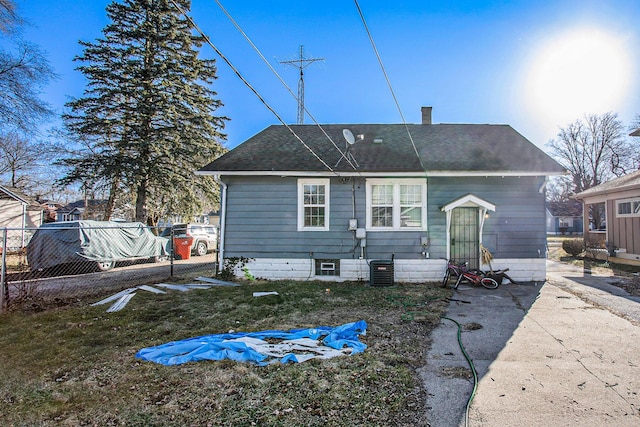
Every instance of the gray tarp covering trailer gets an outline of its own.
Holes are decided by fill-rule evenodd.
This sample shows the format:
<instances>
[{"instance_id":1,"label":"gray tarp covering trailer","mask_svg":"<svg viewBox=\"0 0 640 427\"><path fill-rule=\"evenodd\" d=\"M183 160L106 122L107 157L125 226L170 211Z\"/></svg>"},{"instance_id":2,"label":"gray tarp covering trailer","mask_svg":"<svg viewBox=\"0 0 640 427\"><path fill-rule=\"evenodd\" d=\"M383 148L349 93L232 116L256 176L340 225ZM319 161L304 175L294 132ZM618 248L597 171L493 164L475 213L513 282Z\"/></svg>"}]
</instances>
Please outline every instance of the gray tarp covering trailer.
<instances>
[{"instance_id":1,"label":"gray tarp covering trailer","mask_svg":"<svg viewBox=\"0 0 640 427\"><path fill-rule=\"evenodd\" d=\"M159 261L167 258L170 251L170 243L169 239L156 236L143 224L139 222L124 223L104 221L91 221L87 220L50 223L44 224L36 230L27 247L27 260L32 271L46 269L65 264L94 262L96 267L102 270L107 270L113 267L116 262L145 259Z\"/></svg>"}]
</instances>

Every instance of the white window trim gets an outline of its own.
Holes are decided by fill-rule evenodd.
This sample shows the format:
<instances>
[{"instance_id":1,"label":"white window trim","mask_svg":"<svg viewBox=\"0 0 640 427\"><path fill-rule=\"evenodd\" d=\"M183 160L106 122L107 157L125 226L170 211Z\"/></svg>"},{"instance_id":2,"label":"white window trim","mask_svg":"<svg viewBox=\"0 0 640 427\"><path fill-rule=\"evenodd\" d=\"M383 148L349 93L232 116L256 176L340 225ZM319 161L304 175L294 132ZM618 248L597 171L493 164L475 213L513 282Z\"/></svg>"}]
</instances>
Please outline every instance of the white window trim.
<instances>
[{"instance_id":1,"label":"white window trim","mask_svg":"<svg viewBox=\"0 0 640 427\"><path fill-rule=\"evenodd\" d=\"M297 231L329 231L330 219L330 179L299 179L297 184L298 200ZM323 185L325 188L325 225L321 227L304 226L304 185Z\"/></svg>"},{"instance_id":2,"label":"white window trim","mask_svg":"<svg viewBox=\"0 0 640 427\"><path fill-rule=\"evenodd\" d=\"M399 178L395 179L367 179L366 184L366 227L367 231L418 231L427 230L427 182L423 179L404 179ZM421 227L401 227L401 222L400 213L401 209L400 204L400 185L421 185L422 191L421 216ZM376 227L372 226L372 185L393 185L393 227Z\"/></svg>"},{"instance_id":3,"label":"white window trim","mask_svg":"<svg viewBox=\"0 0 640 427\"><path fill-rule=\"evenodd\" d=\"M571 217L560 217L559 219L558 226L561 227L573 227L574 225L573 218Z\"/></svg>"},{"instance_id":4,"label":"white window trim","mask_svg":"<svg viewBox=\"0 0 640 427\"><path fill-rule=\"evenodd\" d=\"M634 204L636 202L640 203L640 198L630 198L628 199L624 199L616 200L616 206L615 213L617 218L621 218L640 217L640 212L637 213L633 212ZM619 211L619 205L625 203L630 203L632 212L629 214L620 214Z\"/></svg>"}]
</instances>

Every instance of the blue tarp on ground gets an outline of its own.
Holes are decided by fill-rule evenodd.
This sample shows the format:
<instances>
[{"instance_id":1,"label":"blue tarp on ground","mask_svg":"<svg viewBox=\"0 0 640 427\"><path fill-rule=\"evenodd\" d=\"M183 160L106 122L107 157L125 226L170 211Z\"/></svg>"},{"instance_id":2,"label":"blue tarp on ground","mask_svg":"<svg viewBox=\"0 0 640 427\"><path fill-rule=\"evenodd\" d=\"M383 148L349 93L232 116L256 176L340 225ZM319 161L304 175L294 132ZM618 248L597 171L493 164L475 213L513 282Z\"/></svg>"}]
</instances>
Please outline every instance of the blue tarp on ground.
<instances>
[{"instance_id":1,"label":"blue tarp on ground","mask_svg":"<svg viewBox=\"0 0 640 427\"><path fill-rule=\"evenodd\" d=\"M313 358L327 358L347 354L354 354L364 351L366 345L359 341L359 335L365 335L367 326L366 321L362 320L336 327L323 326L315 328L284 331L275 330L255 332L240 332L202 336L142 349L136 354L137 358L165 365L174 365L203 360L219 360L228 359L236 361L254 363L261 366L278 361L282 363L293 362L297 363ZM273 340L282 340L276 344Z\"/></svg>"}]
</instances>

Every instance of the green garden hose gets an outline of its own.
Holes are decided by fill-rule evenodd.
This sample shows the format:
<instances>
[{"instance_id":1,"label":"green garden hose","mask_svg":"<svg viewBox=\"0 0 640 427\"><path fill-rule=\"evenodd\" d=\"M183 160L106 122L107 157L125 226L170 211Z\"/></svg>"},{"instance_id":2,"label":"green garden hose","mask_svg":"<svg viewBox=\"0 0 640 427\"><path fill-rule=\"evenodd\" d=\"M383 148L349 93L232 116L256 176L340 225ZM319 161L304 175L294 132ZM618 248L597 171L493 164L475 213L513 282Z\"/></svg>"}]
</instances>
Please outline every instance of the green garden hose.
<instances>
[{"instance_id":1,"label":"green garden hose","mask_svg":"<svg viewBox=\"0 0 640 427\"><path fill-rule=\"evenodd\" d=\"M477 372L473 363L470 357L467 353L462 343L461 338L461 332L462 328L459 322L451 318L444 316L443 318L451 321L455 323L458 328L457 337L460 348L472 371L474 382L472 392L467 402L465 412L465 426L468 426L469 409L472 401L475 395L477 389L478 379Z\"/></svg>"},{"instance_id":2,"label":"green garden hose","mask_svg":"<svg viewBox=\"0 0 640 427\"><path fill-rule=\"evenodd\" d=\"M472 372L474 382L471 394L467 401L465 411L465 426L468 426L469 410L477 389L478 381L478 377L477 372L472 360L466 351L462 343L461 337L462 327L460 323L453 319L443 315L443 319L446 319L456 324L458 329L457 336L459 346L464 356L467 361ZM389 295L387 298L392 304L404 306L407 311L402 316L402 320L408 321L413 320L415 315L419 313L419 311L409 311L408 307L416 307L423 306L425 303L407 296L393 294L395 295ZM427 298L427 300L436 300L440 298L436 297L434 298ZM460 301L466 303L468 301Z\"/></svg>"}]
</instances>

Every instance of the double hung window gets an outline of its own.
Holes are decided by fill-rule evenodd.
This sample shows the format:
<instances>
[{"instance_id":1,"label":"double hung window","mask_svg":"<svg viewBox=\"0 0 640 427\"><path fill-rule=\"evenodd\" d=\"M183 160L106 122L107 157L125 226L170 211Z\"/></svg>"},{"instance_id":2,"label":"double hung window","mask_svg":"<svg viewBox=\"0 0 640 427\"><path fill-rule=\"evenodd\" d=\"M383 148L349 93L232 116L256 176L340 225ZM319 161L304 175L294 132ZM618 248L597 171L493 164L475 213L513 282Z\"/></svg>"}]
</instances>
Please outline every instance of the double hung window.
<instances>
[{"instance_id":1,"label":"double hung window","mask_svg":"<svg viewBox=\"0 0 640 427\"><path fill-rule=\"evenodd\" d=\"M367 181L367 229L372 230L419 230L426 229L426 184L425 180L409 179L398 179L394 180L380 179L372 179Z\"/></svg>"},{"instance_id":2,"label":"double hung window","mask_svg":"<svg viewBox=\"0 0 640 427\"><path fill-rule=\"evenodd\" d=\"M298 181L298 231L325 231L329 230L329 208L330 192L329 179L302 179Z\"/></svg>"}]
</instances>

